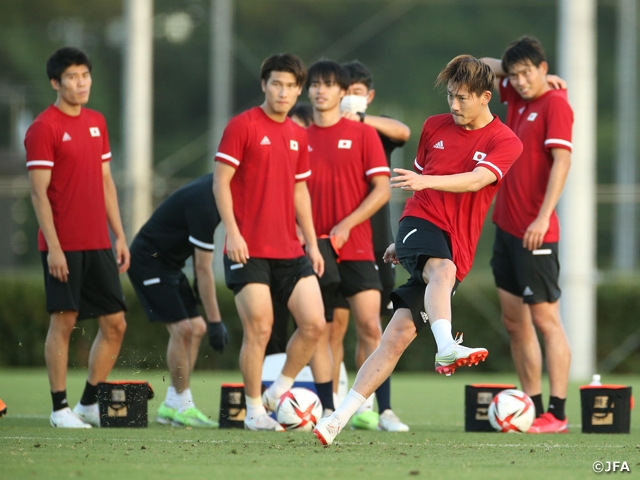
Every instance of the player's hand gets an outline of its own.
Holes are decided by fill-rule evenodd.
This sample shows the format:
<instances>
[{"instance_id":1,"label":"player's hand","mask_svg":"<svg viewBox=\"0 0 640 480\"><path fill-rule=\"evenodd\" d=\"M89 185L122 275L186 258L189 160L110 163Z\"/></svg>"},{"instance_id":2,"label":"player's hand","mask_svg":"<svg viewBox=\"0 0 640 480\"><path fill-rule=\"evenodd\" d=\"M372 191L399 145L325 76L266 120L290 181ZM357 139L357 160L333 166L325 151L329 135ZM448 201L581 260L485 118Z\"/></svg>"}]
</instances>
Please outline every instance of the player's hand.
<instances>
[{"instance_id":1,"label":"player's hand","mask_svg":"<svg viewBox=\"0 0 640 480\"><path fill-rule=\"evenodd\" d=\"M344 220L333 227L329 234L331 237L335 237L334 245L337 250L341 250L342 248L349 239L351 227L344 222Z\"/></svg>"},{"instance_id":2,"label":"player's hand","mask_svg":"<svg viewBox=\"0 0 640 480\"><path fill-rule=\"evenodd\" d=\"M392 188L401 188L402 190L421 191L428 187L425 183L425 177L410 170L398 168L394 168L394 173L399 175L391 178Z\"/></svg>"},{"instance_id":3,"label":"player's hand","mask_svg":"<svg viewBox=\"0 0 640 480\"><path fill-rule=\"evenodd\" d=\"M360 116L356 113L346 110L341 112L341 116L344 118L354 121L359 122L361 121Z\"/></svg>"},{"instance_id":4,"label":"player's hand","mask_svg":"<svg viewBox=\"0 0 640 480\"><path fill-rule=\"evenodd\" d=\"M61 282L66 283L68 282L68 278L69 272L66 257L62 249L58 248L59 249L49 249L49 252L47 256L47 260L50 274L52 276Z\"/></svg>"},{"instance_id":5,"label":"player's hand","mask_svg":"<svg viewBox=\"0 0 640 480\"><path fill-rule=\"evenodd\" d=\"M391 263L395 265L399 264L400 263L397 257L395 245L395 243L391 243L387 248L383 256L383 261L386 263Z\"/></svg>"},{"instance_id":6,"label":"player's hand","mask_svg":"<svg viewBox=\"0 0 640 480\"><path fill-rule=\"evenodd\" d=\"M548 231L550 220L545 217L538 217L528 227L523 238L523 247L531 251L541 247L542 246L544 237Z\"/></svg>"},{"instance_id":7,"label":"player's hand","mask_svg":"<svg viewBox=\"0 0 640 480\"><path fill-rule=\"evenodd\" d=\"M244 239L240 233L234 234L227 234L226 245L227 256L232 262L237 263L246 264L249 257L248 247Z\"/></svg>"},{"instance_id":8,"label":"player's hand","mask_svg":"<svg viewBox=\"0 0 640 480\"><path fill-rule=\"evenodd\" d=\"M209 343L214 350L220 353L223 353L224 348L228 343L228 333L225 325L221 319L220 321L216 322L207 322L207 327L209 339Z\"/></svg>"},{"instance_id":9,"label":"player's hand","mask_svg":"<svg viewBox=\"0 0 640 480\"><path fill-rule=\"evenodd\" d=\"M547 82L552 89L565 89L567 88L567 84L565 80L560 77L556 75L552 75L548 74L546 77Z\"/></svg>"},{"instance_id":10,"label":"player's hand","mask_svg":"<svg viewBox=\"0 0 640 480\"><path fill-rule=\"evenodd\" d=\"M130 263L130 252L126 243L126 239L124 237L116 239L115 246L116 254L116 258L118 266L119 272L121 274L125 272L129 269Z\"/></svg>"},{"instance_id":11,"label":"player's hand","mask_svg":"<svg viewBox=\"0 0 640 480\"><path fill-rule=\"evenodd\" d=\"M316 243L314 246L310 245L306 245L306 253L308 257L312 264L312 267L315 273L321 278L324 273L325 263L321 253Z\"/></svg>"}]
</instances>

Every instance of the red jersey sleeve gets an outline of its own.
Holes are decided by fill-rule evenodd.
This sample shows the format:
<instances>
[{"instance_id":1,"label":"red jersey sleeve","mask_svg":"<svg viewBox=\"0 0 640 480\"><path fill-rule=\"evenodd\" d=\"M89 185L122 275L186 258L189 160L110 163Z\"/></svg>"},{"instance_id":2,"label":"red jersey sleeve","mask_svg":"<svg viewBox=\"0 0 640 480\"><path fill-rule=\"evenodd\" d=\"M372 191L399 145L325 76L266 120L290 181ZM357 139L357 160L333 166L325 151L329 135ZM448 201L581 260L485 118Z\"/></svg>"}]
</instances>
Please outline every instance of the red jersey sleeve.
<instances>
[{"instance_id":1,"label":"red jersey sleeve","mask_svg":"<svg viewBox=\"0 0 640 480\"><path fill-rule=\"evenodd\" d=\"M572 138L573 112L568 102L561 95L557 95L551 98L547 109L546 128L545 134L544 147L547 151L553 148L563 148L572 151Z\"/></svg>"},{"instance_id":2,"label":"red jersey sleeve","mask_svg":"<svg viewBox=\"0 0 640 480\"><path fill-rule=\"evenodd\" d=\"M214 160L230 165L236 169L242 161L244 152L248 141L248 125L242 121L243 116L237 116L232 118L225 129Z\"/></svg>"},{"instance_id":3,"label":"red jersey sleeve","mask_svg":"<svg viewBox=\"0 0 640 480\"><path fill-rule=\"evenodd\" d=\"M373 176L383 175L389 177L390 175L390 169L387 162L382 143L379 136L374 128L366 125L364 126L368 128L363 129L363 163L366 180L369 181Z\"/></svg>"},{"instance_id":4,"label":"red jersey sleeve","mask_svg":"<svg viewBox=\"0 0 640 480\"><path fill-rule=\"evenodd\" d=\"M305 130L300 127L301 132L298 138L298 146L299 154L296 169L295 178L296 182L308 180L311 176L312 172L310 166L309 153L308 138Z\"/></svg>"},{"instance_id":5,"label":"red jersey sleeve","mask_svg":"<svg viewBox=\"0 0 640 480\"><path fill-rule=\"evenodd\" d=\"M103 141L102 155L101 157L103 162L106 161L110 161L112 157L112 154L110 149L109 138L105 117L101 115L102 126L101 130L103 133L102 137Z\"/></svg>"},{"instance_id":6,"label":"red jersey sleeve","mask_svg":"<svg viewBox=\"0 0 640 480\"><path fill-rule=\"evenodd\" d=\"M509 135L502 135L494 140L486 155L481 152L475 152L474 158L477 162L477 166L486 168L491 171L496 175L497 180L496 184L500 184L513 163L518 159L522 152L523 148L522 143L512 131L505 127L508 131Z\"/></svg>"},{"instance_id":7,"label":"red jersey sleeve","mask_svg":"<svg viewBox=\"0 0 640 480\"><path fill-rule=\"evenodd\" d=\"M422 129L417 152L416 157L414 161L413 168L417 173L422 174L424 169L427 151L428 139L429 135L428 130L428 124L429 118L424 123Z\"/></svg>"},{"instance_id":8,"label":"red jersey sleeve","mask_svg":"<svg viewBox=\"0 0 640 480\"><path fill-rule=\"evenodd\" d=\"M26 165L29 170L34 169L51 169L54 165L54 155L57 142L51 127L43 122L37 120L29 128L26 133L24 143L26 151Z\"/></svg>"},{"instance_id":9,"label":"red jersey sleeve","mask_svg":"<svg viewBox=\"0 0 640 480\"><path fill-rule=\"evenodd\" d=\"M508 77L503 77L505 78L500 79L499 85L500 103L507 104L510 102L514 95L520 95L516 91L511 85Z\"/></svg>"}]
</instances>

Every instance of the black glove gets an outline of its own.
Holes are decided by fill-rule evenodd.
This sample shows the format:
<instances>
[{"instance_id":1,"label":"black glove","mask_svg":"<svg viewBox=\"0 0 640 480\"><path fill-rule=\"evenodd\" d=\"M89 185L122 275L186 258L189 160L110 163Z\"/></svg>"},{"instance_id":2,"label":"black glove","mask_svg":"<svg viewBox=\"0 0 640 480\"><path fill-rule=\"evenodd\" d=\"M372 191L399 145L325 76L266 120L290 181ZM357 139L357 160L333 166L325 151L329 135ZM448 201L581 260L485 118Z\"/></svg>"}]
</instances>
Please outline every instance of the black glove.
<instances>
[{"instance_id":1,"label":"black glove","mask_svg":"<svg viewBox=\"0 0 640 480\"><path fill-rule=\"evenodd\" d=\"M228 333L224 323L221 321L216 323L208 322L207 327L209 338L209 342L212 348L219 353L223 353L224 347L228 342Z\"/></svg>"}]
</instances>

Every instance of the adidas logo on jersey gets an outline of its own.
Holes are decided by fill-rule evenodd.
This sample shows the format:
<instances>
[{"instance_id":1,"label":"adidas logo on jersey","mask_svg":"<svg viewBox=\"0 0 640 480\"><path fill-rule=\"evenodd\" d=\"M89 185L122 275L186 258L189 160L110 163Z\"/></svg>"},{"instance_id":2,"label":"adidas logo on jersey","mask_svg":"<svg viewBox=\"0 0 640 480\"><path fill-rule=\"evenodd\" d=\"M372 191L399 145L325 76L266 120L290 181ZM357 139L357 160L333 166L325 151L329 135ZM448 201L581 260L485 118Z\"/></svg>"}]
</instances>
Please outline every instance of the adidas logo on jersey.
<instances>
[{"instance_id":1,"label":"adidas logo on jersey","mask_svg":"<svg viewBox=\"0 0 640 480\"><path fill-rule=\"evenodd\" d=\"M522 107L518 110L519 114L522 114L524 112L525 108L524 106Z\"/></svg>"},{"instance_id":2,"label":"adidas logo on jersey","mask_svg":"<svg viewBox=\"0 0 640 480\"><path fill-rule=\"evenodd\" d=\"M72 139L70 135L66 132L65 132L62 138L62 142L64 142L71 141Z\"/></svg>"},{"instance_id":3,"label":"adidas logo on jersey","mask_svg":"<svg viewBox=\"0 0 640 480\"><path fill-rule=\"evenodd\" d=\"M420 314L423 321L423 323L427 324L428 322L428 316L425 311L420 311Z\"/></svg>"},{"instance_id":4,"label":"adidas logo on jersey","mask_svg":"<svg viewBox=\"0 0 640 480\"><path fill-rule=\"evenodd\" d=\"M271 143L268 137L265 135L262 140L261 139L260 145L271 145Z\"/></svg>"},{"instance_id":5,"label":"adidas logo on jersey","mask_svg":"<svg viewBox=\"0 0 640 480\"><path fill-rule=\"evenodd\" d=\"M433 148L438 149L444 149L444 144L442 140L433 145Z\"/></svg>"},{"instance_id":6,"label":"adidas logo on jersey","mask_svg":"<svg viewBox=\"0 0 640 480\"><path fill-rule=\"evenodd\" d=\"M529 286L526 286L523 293L523 296L532 296L534 294L532 290L531 290Z\"/></svg>"},{"instance_id":7,"label":"adidas logo on jersey","mask_svg":"<svg viewBox=\"0 0 640 480\"><path fill-rule=\"evenodd\" d=\"M539 113L533 112L527 118L527 120L533 122L536 118L538 114Z\"/></svg>"}]
</instances>

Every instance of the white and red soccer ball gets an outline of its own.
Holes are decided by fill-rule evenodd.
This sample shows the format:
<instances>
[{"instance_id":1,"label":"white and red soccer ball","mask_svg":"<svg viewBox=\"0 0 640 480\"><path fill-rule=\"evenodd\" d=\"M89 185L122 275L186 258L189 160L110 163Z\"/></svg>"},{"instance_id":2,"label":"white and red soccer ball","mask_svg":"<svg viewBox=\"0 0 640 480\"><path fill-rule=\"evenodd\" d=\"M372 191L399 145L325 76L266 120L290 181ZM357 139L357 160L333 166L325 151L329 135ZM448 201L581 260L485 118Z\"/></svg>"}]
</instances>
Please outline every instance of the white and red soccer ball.
<instances>
[{"instance_id":1,"label":"white and red soccer ball","mask_svg":"<svg viewBox=\"0 0 640 480\"><path fill-rule=\"evenodd\" d=\"M310 432L315 426L322 416L323 410L321 403L317 395L312 391L306 388L298 387L294 387L280 397L276 410L276 420L288 431L292 430Z\"/></svg>"},{"instance_id":2,"label":"white and red soccer ball","mask_svg":"<svg viewBox=\"0 0 640 480\"><path fill-rule=\"evenodd\" d=\"M495 395L488 409L488 417L491 424L497 431L502 432L526 433L531 426L535 418L535 407L530 397L521 391L513 389L508 389L502 391Z\"/></svg>"}]
</instances>

